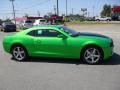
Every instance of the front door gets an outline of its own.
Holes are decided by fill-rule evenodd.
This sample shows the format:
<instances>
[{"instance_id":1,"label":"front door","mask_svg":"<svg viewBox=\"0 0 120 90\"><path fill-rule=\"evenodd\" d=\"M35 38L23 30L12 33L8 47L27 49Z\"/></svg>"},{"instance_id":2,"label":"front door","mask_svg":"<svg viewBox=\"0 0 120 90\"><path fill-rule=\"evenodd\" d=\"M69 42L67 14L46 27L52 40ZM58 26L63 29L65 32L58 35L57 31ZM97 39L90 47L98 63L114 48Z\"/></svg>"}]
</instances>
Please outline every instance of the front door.
<instances>
[{"instance_id":1,"label":"front door","mask_svg":"<svg viewBox=\"0 0 120 90\"><path fill-rule=\"evenodd\" d=\"M61 33L55 30L37 30L36 33L36 37L34 41L35 41L36 53L38 56L42 56L53 57L67 57L69 53L69 51L71 48L67 43L67 41L68 43L67 38L65 39L58 37Z\"/></svg>"}]
</instances>

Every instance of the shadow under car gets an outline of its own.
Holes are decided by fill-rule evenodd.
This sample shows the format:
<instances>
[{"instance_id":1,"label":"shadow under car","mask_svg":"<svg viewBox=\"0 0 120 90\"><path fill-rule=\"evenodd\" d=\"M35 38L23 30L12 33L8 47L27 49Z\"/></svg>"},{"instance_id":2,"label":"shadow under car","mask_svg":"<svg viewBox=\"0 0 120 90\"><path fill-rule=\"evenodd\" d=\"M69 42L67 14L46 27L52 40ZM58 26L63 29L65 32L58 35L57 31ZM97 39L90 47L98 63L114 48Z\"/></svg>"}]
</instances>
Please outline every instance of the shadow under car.
<instances>
[{"instance_id":1,"label":"shadow under car","mask_svg":"<svg viewBox=\"0 0 120 90\"><path fill-rule=\"evenodd\" d=\"M38 57L40 58L36 57L30 57L26 60L22 62L30 62L43 63L56 63L69 64L75 64L77 65L82 64L86 64L81 60L77 59L73 59L61 58L52 58ZM108 60L101 62L103 63L97 64L100 65L120 65L120 55L116 53L114 53L114 55ZM12 60L14 60L13 58Z\"/></svg>"}]
</instances>

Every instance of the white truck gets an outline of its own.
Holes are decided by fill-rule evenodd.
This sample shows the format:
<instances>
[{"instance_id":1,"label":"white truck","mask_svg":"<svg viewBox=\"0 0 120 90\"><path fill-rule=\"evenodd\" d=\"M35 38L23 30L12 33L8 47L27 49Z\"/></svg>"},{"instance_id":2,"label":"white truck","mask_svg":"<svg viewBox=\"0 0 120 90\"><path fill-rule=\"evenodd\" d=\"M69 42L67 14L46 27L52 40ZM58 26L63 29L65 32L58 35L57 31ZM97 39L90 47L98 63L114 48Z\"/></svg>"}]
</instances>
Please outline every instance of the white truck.
<instances>
[{"instance_id":1,"label":"white truck","mask_svg":"<svg viewBox=\"0 0 120 90\"><path fill-rule=\"evenodd\" d=\"M37 19L39 20L35 20L34 25L33 23L34 26L43 25L48 25L47 20L45 19Z\"/></svg>"},{"instance_id":2,"label":"white truck","mask_svg":"<svg viewBox=\"0 0 120 90\"><path fill-rule=\"evenodd\" d=\"M95 20L98 21L111 21L111 17L95 17Z\"/></svg>"},{"instance_id":3,"label":"white truck","mask_svg":"<svg viewBox=\"0 0 120 90\"><path fill-rule=\"evenodd\" d=\"M31 28L33 26L33 22L29 20L25 20L23 21L18 25L21 27L27 29L27 28Z\"/></svg>"}]
</instances>

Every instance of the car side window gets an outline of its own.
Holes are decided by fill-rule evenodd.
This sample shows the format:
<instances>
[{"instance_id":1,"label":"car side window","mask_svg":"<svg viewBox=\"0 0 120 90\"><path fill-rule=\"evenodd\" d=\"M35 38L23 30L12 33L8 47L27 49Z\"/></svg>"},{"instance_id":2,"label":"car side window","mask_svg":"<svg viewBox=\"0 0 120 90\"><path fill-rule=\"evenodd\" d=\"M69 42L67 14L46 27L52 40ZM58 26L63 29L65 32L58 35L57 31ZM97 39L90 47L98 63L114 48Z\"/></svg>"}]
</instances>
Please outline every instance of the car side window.
<instances>
[{"instance_id":1,"label":"car side window","mask_svg":"<svg viewBox=\"0 0 120 90\"><path fill-rule=\"evenodd\" d=\"M27 35L34 36L35 36L35 32L37 31L34 30L28 33L27 34Z\"/></svg>"},{"instance_id":2,"label":"car side window","mask_svg":"<svg viewBox=\"0 0 120 90\"><path fill-rule=\"evenodd\" d=\"M45 29L43 30L34 30L28 33L28 35L36 37L56 37L62 33L59 32L54 30L50 30L46 29L48 30Z\"/></svg>"},{"instance_id":3,"label":"car side window","mask_svg":"<svg viewBox=\"0 0 120 90\"><path fill-rule=\"evenodd\" d=\"M56 37L61 34L57 31L53 30L47 30L43 29L45 30L37 30L36 35L38 37Z\"/></svg>"}]
</instances>

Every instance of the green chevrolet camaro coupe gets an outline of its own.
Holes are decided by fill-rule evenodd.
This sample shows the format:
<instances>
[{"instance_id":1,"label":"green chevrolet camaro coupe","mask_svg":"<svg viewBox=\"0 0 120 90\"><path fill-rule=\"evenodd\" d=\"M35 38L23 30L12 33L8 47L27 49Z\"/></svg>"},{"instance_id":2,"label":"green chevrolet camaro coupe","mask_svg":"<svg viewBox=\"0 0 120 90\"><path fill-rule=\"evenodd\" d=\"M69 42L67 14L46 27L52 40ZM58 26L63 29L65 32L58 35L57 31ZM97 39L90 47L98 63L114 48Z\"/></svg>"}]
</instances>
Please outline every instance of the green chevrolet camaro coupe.
<instances>
[{"instance_id":1,"label":"green chevrolet camaro coupe","mask_svg":"<svg viewBox=\"0 0 120 90\"><path fill-rule=\"evenodd\" d=\"M22 61L26 59L28 56L33 57L45 57L64 58L69 58L80 59L84 61L89 64L96 64L102 61L109 59L113 54L113 46L114 48L113 40L110 38L109 37L97 34L89 33L84 33L78 32L67 27L63 26L37 26L17 33L13 35L5 36L3 40L3 46L5 51L11 54L12 54L13 58L18 61Z\"/></svg>"}]
</instances>

